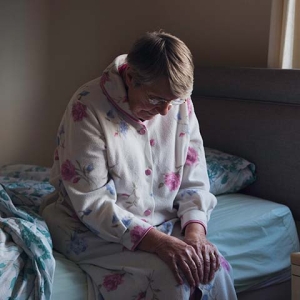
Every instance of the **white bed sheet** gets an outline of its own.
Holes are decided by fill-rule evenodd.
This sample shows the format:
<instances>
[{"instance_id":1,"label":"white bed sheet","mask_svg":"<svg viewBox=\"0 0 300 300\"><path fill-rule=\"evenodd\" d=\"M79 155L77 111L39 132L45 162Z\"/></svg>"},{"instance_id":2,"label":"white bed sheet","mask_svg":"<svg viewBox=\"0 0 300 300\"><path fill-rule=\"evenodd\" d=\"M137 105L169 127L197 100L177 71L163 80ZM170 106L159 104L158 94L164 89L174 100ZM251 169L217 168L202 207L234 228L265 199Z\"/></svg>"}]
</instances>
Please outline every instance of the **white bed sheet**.
<instances>
[{"instance_id":1,"label":"white bed sheet","mask_svg":"<svg viewBox=\"0 0 300 300\"><path fill-rule=\"evenodd\" d=\"M55 251L54 252L54 256L56 260L56 267L54 276L54 280L52 294L52 300L87 300L87 277L85 273L73 262L67 259L61 254Z\"/></svg>"},{"instance_id":2,"label":"white bed sheet","mask_svg":"<svg viewBox=\"0 0 300 300\"><path fill-rule=\"evenodd\" d=\"M234 272L235 286L237 292L256 288L269 285L275 282L281 282L288 279L290 264L290 253L299 251L299 241L295 224L290 210L287 206L258 198L242 194L228 194L218 196L218 203L211 216L208 226L208 238L217 246L219 250L231 264Z\"/></svg>"}]
</instances>

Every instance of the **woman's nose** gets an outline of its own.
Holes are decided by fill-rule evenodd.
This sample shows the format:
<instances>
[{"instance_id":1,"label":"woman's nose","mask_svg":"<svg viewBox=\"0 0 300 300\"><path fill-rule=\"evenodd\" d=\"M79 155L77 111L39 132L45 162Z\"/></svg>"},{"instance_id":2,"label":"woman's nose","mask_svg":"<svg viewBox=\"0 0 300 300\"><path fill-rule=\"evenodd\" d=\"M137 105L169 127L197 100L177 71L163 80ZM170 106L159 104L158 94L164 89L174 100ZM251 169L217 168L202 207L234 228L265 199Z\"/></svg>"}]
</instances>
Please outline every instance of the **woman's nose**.
<instances>
[{"instance_id":1,"label":"woman's nose","mask_svg":"<svg viewBox=\"0 0 300 300\"><path fill-rule=\"evenodd\" d=\"M168 103L165 103L167 104L158 107L157 110L159 113L159 114L164 115L166 115L170 109L171 109L172 105Z\"/></svg>"}]
</instances>

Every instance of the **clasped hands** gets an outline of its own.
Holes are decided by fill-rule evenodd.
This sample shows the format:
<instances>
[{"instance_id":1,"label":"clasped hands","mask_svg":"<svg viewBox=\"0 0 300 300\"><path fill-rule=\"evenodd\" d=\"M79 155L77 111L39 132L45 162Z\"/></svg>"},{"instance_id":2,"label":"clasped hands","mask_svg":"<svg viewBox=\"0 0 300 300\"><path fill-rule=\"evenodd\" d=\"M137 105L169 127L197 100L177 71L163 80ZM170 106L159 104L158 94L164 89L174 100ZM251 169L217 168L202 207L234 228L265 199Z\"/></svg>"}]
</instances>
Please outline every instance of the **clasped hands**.
<instances>
[{"instance_id":1,"label":"clasped hands","mask_svg":"<svg viewBox=\"0 0 300 300\"><path fill-rule=\"evenodd\" d=\"M215 273L219 268L220 264L219 261L218 252L215 246L207 240L202 225L193 222L186 227L184 240L181 240L175 237L167 235L154 229L155 230L150 230L138 246L139 249L157 254L170 268L179 284L183 284L185 278L191 287L195 287L201 284L208 284L214 277Z\"/></svg>"}]
</instances>

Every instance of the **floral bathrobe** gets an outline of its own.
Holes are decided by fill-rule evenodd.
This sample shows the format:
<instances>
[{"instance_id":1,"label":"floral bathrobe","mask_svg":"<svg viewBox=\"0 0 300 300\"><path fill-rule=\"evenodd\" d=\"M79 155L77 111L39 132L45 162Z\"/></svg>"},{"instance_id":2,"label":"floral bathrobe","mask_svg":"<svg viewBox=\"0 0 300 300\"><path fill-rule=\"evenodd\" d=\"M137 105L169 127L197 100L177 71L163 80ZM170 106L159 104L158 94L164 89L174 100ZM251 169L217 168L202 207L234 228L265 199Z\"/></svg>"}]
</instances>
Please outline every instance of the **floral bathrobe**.
<instances>
[{"instance_id":1,"label":"floral bathrobe","mask_svg":"<svg viewBox=\"0 0 300 300\"><path fill-rule=\"evenodd\" d=\"M51 232L55 248L77 263L88 273L91 284L89 290L90 299L147 299L188 299L190 291L188 284L178 286L168 267L155 255L134 249L151 228L155 227L166 233L181 236L181 231L188 223L195 222L202 224L205 229L212 210L216 204L216 199L209 191L209 183L202 140L191 99L187 99L186 103L172 107L166 116L157 115L151 120L142 122L130 112L125 85L121 76L126 66L126 55L121 55L112 62L100 77L84 85L75 93L67 107L58 131L54 162L50 181L56 189L55 202L47 206L43 213ZM212 290L213 283L202 288L204 295L222 293L222 289L233 289L230 277L220 270L221 278L218 284L226 286ZM225 267L230 268L224 259Z\"/></svg>"}]
</instances>

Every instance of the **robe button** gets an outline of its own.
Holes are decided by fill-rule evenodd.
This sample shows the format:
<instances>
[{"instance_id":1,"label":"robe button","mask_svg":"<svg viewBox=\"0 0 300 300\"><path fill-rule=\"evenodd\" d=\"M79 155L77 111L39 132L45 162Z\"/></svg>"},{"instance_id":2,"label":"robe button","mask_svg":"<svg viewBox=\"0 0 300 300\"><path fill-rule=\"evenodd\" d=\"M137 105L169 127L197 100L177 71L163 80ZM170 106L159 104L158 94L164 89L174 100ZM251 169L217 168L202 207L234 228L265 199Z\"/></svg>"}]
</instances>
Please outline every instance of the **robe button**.
<instances>
[{"instance_id":1,"label":"robe button","mask_svg":"<svg viewBox=\"0 0 300 300\"><path fill-rule=\"evenodd\" d=\"M145 128L141 128L139 131L140 136L141 135L144 135L146 133L146 129Z\"/></svg>"},{"instance_id":2,"label":"robe button","mask_svg":"<svg viewBox=\"0 0 300 300\"><path fill-rule=\"evenodd\" d=\"M149 176L152 174L152 170L151 169L147 169L146 171L145 169L145 173L148 177Z\"/></svg>"},{"instance_id":3,"label":"robe button","mask_svg":"<svg viewBox=\"0 0 300 300\"><path fill-rule=\"evenodd\" d=\"M145 216L149 216L151 214L151 210L149 209L147 209L144 213Z\"/></svg>"}]
</instances>

